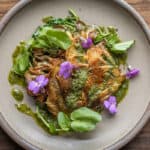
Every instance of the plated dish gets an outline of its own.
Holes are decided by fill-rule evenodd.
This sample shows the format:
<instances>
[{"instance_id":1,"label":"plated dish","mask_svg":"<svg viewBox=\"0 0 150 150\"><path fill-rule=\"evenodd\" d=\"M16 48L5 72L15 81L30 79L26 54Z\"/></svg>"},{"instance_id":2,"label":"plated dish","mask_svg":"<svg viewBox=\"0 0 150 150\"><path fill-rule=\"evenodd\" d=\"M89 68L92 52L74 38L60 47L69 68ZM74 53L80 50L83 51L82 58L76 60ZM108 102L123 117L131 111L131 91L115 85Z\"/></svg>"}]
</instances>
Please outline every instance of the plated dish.
<instances>
[{"instance_id":1,"label":"plated dish","mask_svg":"<svg viewBox=\"0 0 150 150\"><path fill-rule=\"evenodd\" d=\"M42 149L46 150L50 149L57 150L83 150L83 145L85 150L118 149L131 140L142 128L148 119L149 117L149 96L150 80L148 76L150 72L149 63L149 39L150 35L148 26L146 25L144 21L128 4L123 1L118 0L110 1L93 1L89 0L83 1L77 0L77 2L65 0L57 1L44 0L46 1L36 0L25 0L19 2L2 20L0 23L0 47L1 51L0 60L0 66L1 70L0 79L1 84L0 89L1 92L0 97L0 124L7 134L19 144L26 149L38 150ZM137 42L128 52L128 57L127 62L134 67L136 67L141 70L140 75L132 80L128 89L128 92L122 102L118 104L117 110L118 112L113 115L109 114L109 110L105 109L101 114L102 119L100 123L97 123L95 129L89 132L85 132L80 134L75 134L75 131L72 135L61 134L61 136L52 136L46 132L36 124L32 118L27 116L22 113L18 112L14 105L15 101L10 93L13 87L14 88L13 95L17 94L15 90L17 86L10 86L7 79L8 78L8 74L12 66L12 54L16 46L23 40L28 41L31 37L31 35L41 23L41 19L44 16L51 15L55 17L64 18L67 14L67 8L73 8L84 22L90 25L94 24L104 26L106 27L111 25L118 29L119 36L124 42L133 39ZM22 99L24 97L23 103L27 104L35 113L36 109L35 101L32 96L28 95L25 88L18 87L18 89L24 92L20 95L18 99Z\"/></svg>"},{"instance_id":2,"label":"plated dish","mask_svg":"<svg viewBox=\"0 0 150 150\"><path fill-rule=\"evenodd\" d=\"M101 121L101 112L105 110L112 115L116 115L118 105L123 99L127 92L128 88L129 80L133 78L139 74L139 70L131 67L127 62L127 55L128 49L134 45L135 41L133 40L122 42L115 27L104 27L97 25L89 25L82 21L78 15L71 9L69 9L69 15L64 18L56 18L52 16L43 18L43 25L39 26L28 41L21 42L16 48L13 54L13 64L8 79L11 85L17 84L25 87L29 95L32 96L36 106L36 110L34 113L26 104L22 103L16 104L16 108L20 111L32 117L50 134L58 134L72 132L87 132L95 129L97 123ZM15 99L19 101L23 100L23 94L19 89L13 88L12 90L12 94Z\"/></svg>"}]
</instances>

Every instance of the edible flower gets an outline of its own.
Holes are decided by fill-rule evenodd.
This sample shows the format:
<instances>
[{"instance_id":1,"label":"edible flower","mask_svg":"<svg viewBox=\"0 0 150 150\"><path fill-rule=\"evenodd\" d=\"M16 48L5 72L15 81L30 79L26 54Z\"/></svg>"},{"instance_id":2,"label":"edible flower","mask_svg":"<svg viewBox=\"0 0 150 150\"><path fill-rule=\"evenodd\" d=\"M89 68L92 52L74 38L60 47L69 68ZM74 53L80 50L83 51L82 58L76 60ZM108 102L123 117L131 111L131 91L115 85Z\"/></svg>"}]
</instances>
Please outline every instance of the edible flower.
<instances>
[{"instance_id":1,"label":"edible flower","mask_svg":"<svg viewBox=\"0 0 150 150\"><path fill-rule=\"evenodd\" d=\"M38 94L48 83L49 82L48 78L47 78L43 75L39 75L41 76L37 76L35 80L30 81L28 85L28 89L34 94Z\"/></svg>"},{"instance_id":2,"label":"edible flower","mask_svg":"<svg viewBox=\"0 0 150 150\"><path fill-rule=\"evenodd\" d=\"M69 78L70 77L75 66L68 61L63 62L60 66L59 75L60 76L61 76L65 79Z\"/></svg>"},{"instance_id":3,"label":"edible flower","mask_svg":"<svg viewBox=\"0 0 150 150\"><path fill-rule=\"evenodd\" d=\"M82 40L81 44L84 49L86 49L90 48L93 44L93 42L91 38L90 37L86 39L82 39Z\"/></svg>"},{"instance_id":4,"label":"edible flower","mask_svg":"<svg viewBox=\"0 0 150 150\"><path fill-rule=\"evenodd\" d=\"M133 69L128 69L130 70L126 73L126 77L129 79L136 77L140 72L140 70L135 68Z\"/></svg>"},{"instance_id":5,"label":"edible flower","mask_svg":"<svg viewBox=\"0 0 150 150\"><path fill-rule=\"evenodd\" d=\"M116 97L115 96L111 96L106 100L104 101L104 105L105 109L107 109L108 110L111 115L112 113L112 115L117 113L117 106Z\"/></svg>"}]
</instances>

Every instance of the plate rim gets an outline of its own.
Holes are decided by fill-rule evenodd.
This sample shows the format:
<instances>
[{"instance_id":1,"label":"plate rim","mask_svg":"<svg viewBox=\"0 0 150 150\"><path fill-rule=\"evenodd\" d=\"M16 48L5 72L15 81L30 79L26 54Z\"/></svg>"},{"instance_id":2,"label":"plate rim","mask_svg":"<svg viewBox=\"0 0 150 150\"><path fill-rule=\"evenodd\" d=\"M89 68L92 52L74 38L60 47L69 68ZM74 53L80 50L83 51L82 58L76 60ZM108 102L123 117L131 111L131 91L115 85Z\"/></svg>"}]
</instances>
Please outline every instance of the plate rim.
<instances>
[{"instance_id":1,"label":"plate rim","mask_svg":"<svg viewBox=\"0 0 150 150\"><path fill-rule=\"evenodd\" d=\"M137 134L143 127L150 118L150 101L143 115L139 121L137 123L134 128L120 139L111 145L107 147L106 147L103 149L109 150L118 149L122 147L127 144L130 140L134 138ZM27 149L36 150L43 150L38 147L32 144L22 137L17 133L11 127L5 119L1 112L0 113L0 125L3 130L15 141L21 146ZM113 2L114 2L119 6L129 13L137 22L138 23L145 34L146 37L150 45L150 31L148 26L145 21L135 9L126 2L123 0L113 0ZM28 4L34 0L20 0L16 5L7 12L5 16L1 19L0 24L0 36L7 24L13 17L18 12L24 7Z\"/></svg>"}]
</instances>

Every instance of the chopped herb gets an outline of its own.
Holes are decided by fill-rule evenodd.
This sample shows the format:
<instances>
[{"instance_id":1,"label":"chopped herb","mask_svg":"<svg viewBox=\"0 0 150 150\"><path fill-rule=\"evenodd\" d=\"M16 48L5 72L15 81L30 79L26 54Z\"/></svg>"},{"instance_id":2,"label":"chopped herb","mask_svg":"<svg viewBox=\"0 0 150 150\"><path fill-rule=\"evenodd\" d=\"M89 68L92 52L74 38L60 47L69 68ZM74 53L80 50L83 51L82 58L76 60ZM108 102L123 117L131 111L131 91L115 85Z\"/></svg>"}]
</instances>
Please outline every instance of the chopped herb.
<instances>
[{"instance_id":1,"label":"chopped herb","mask_svg":"<svg viewBox=\"0 0 150 150\"><path fill-rule=\"evenodd\" d=\"M112 27L106 27L108 28L103 27L99 27L98 29L98 33L97 37L96 37L94 42L97 43L98 43L104 40L106 42L106 46L109 48L113 47L111 46L113 45L120 42L120 39L117 32L117 29L116 29Z\"/></svg>"},{"instance_id":2,"label":"chopped herb","mask_svg":"<svg viewBox=\"0 0 150 150\"><path fill-rule=\"evenodd\" d=\"M72 87L71 91L66 98L67 105L72 108L78 107L77 106L77 101L78 101L80 100L81 92L83 88L85 85L87 79L88 71L84 69L79 69L81 70L75 70L77 71L73 74Z\"/></svg>"},{"instance_id":3,"label":"chopped herb","mask_svg":"<svg viewBox=\"0 0 150 150\"><path fill-rule=\"evenodd\" d=\"M91 105L93 101L95 101L98 97L101 91L101 90L97 85L93 85L90 89L88 95L89 101L89 105Z\"/></svg>"}]
</instances>

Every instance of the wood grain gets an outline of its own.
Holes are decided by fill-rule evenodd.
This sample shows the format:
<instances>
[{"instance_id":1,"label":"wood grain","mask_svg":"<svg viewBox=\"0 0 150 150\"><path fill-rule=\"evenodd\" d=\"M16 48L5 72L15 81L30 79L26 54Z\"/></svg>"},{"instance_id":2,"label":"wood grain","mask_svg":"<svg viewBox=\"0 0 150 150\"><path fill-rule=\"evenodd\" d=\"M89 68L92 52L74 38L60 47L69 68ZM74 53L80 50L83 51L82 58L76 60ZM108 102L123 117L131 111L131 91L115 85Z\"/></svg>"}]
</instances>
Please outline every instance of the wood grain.
<instances>
[{"instance_id":1,"label":"wood grain","mask_svg":"<svg viewBox=\"0 0 150 150\"><path fill-rule=\"evenodd\" d=\"M129 143L123 148L120 150L150 150L150 121L149 121L137 136ZM133 6L141 15L142 16L143 16L145 20L148 24L150 27L150 0L126 0L129 4ZM8 137L6 133L1 129L0 130L0 150L24 150L20 147ZM0 0L0 18L13 6L20 0Z\"/></svg>"}]
</instances>

